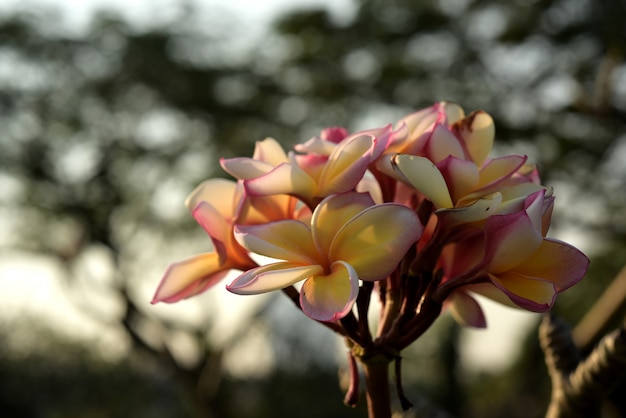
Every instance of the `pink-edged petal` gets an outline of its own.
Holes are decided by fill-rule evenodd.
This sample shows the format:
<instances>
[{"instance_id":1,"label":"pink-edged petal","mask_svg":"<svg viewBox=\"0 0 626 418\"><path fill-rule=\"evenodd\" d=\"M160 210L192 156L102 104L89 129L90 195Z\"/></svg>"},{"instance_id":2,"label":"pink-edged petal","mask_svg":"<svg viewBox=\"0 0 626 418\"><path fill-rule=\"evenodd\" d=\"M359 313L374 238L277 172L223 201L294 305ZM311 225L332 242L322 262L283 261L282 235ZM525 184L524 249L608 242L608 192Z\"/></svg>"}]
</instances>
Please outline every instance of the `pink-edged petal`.
<instances>
[{"instance_id":1,"label":"pink-edged petal","mask_svg":"<svg viewBox=\"0 0 626 418\"><path fill-rule=\"evenodd\" d=\"M392 126L391 124L381 128L373 129L362 131L361 130L361 134L366 135L371 135L373 138L373 144L369 152L370 162L371 162L377 159L386 151L389 144L393 137L397 135L403 135L404 130L402 127L396 130L392 130Z\"/></svg>"},{"instance_id":2,"label":"pink-edged petal","mask_svg":"<svg viewBox=\"0 0 626 418\"><path fill-rule=\"evenodd\" d=\"M185 200L185 205L192 213L199 203L206 202L213 206L217 212L227 219L232 219L236 213L237 198L241 194L237 190L238 187L236 182L224 179L211 179L203 182L195 188Z\"/></svg>"},{"instance_id":3,"label":"pink-edged petal","mask_svg":"<svg viewBox=\"0 0 626 418\"><path fill-rule=\"evenodd\" d=\"M528 259L540 246L543 239L540 232L535 229L528 215L524 211L519 213L508 215L494 215L487 219L485 226L485 261L487 264L486 270L495 274L509 270L518 266Z\"/></svg>"},{"instance_id":4,"label":"pink-edged petal","mask_svg":"<svg viewBox=\"0 0 626 418\"><path fill-rule=\"evenodd\" d=\"M300 301L303 312L308 316L319 321L331 321L342 318L351 310L359 290L359 278L355 270L347 263L339 261L332 264L330 273L326 275L318 275L311 277L305 281L301 290Z\"/></svg>"},{"instance_id":5,"label":"pink-edged petal","mask_svg":"<svg viewBox=\"0 0 626 418\"><path fill-rule=\"evenodd\" d=\"M251 225L265 223L293 218L298 200L292 196L286 195L273 195L269 196L248 196L242 203L240 212L238 217L236 223Z\"/></svg>"},{"instance_id":6,"label":"pink-edged petal","mask_svg":"<svg viewBox=\"0 0 626 418\"><path fill-rule=\"evenodd\" d=\"M346 139L342 142L334 149L322 171L319 180L320 196L327 196L334 193L340 193L349 191L354 189L363 176L371 160L371 156L368 152L373 147L375 138L370 134L359 133L352 137Z\"/></svg>"},{"instance_id":7,"label":"pink-edged petal","mask_svg":"<svg viewBox=\"0 0 626 418\"><path fill-rule=\"evenodd\" d=\"M443 248L440 259L446 275L450 280L455 280L457 277L466 275L477 268L484 257L484 251L482 234L476 234L456 243L449 244Z\"/></svg>"},{"instance_id":8,"label":"pink-edged petal","mask_svg":"<svg viewBox=\"0 0 626 418\"><path fill-rule=\"evenodd\" d=\"M525 261L523 265L517 267L515 271L527 277L544 279L554 283L558 292L560 292L572 286L582 279L586 273L589 266L589 259L578 249L568 244L558 240L552 239L544 239L538 250Z\"/></svg>"},{"instance_id":9,"label":"pink-edged petal","mask_svg":"<svg viewBox=\"0 0 626 418\"><path fill-rule=\"evenodd\" d=\"M151 303L163 302L172 303L200 293L211 287L221 280L230 270L221 263L217 253L205 253L173 264L168 268L157 289Z\"/></svg>"},{"instance_id":10,"label":"pink-edged petal","mask_svg":"<svg viewBox=\"0 0 626 418\"><path fill-rule=\"evenodd\" d=\"M273 166L283 163L288 161L287 156L281 145L273 138L266 138L265 140L256 142L252 159L265 162Z\"/></svg>"},{"instance_id":11,"label":"pink-edged petal","mask_svg":"<svg viewBox=\"0 0 626 418\"><path fill-rule=\"evenodd\" d=\"M401 154L397 154L392 158L391 163L395 171L399 173L406 181L421 193L438 208L453 208L453 203L447 185L443 176L439 170L432 161L424 157Z\"/></svg>"},{"instance_id":12,"label":"pink-edged petal","mask_svg":"<svg viewBox=\"0 0 626 418\"><path fill-rule=\"evenodd\" d=\"M503 196L503 200L507 201L521 198L524 200L528 196L538 191L546 188L541 185L528 182L524 183L520 183L508 186L499 191ZM549 190L546 190L546 197L550 196Z\"/></svg>"},{"instance_id":13,"label":"pink-edged petal","mask_svg":"<svg viewBox=\"0 0 626 418\"><path fill-rule=\"evenodd\" d=\"M376 169L398 181L407 182L406 178L398 171L395 170L395 167L392 162L397 154L391 153L385 153L376 161L375 165Z\"/></svg>"},{"instance_id":14,"label":"pink-edged petal","mask_svg":"<svg viewBox=\"0 0 626 418\"><path fill-rule=\"evenodd\" d=\"M246 180L256 178L265 174L272 170L274 166L266 162L246 157L237 157L235 158L226 159L224 158L220 159L220 164L223 169L232 176L241 180Z\"/></svg>"},{"instance_id":15,"label":"pink-edged petal","mask_svg":"<svg viewBox=\"0 0 626 418\"><path fill-rule=\"evenodd\" d=\"M440 209L435 212L446 225L450 226L462 223L479 222L499 212L500 207L502 200L502 195L499 193L494 193L483 197L468 206L450 209Z\"/></svg>"},{"instance_id":16,"label":"pink-edged petal","mask_svg":"<svg viewBox=\"0 0 626 418\"><path fill-rule=\"evenodd\" d=\"M495 276L490 274L489 276L493 284L498 288L514 303L518 306L530 311L537 312L546 312L554 303L557 292L554 283L544 280L528 278L512 271Z\"/></svg>"},{"instance_id":17,"label":"pink-edged petal","mask_svg":"<svg viewBox=\"0 0 626 418\"><path fill-rule=\"evenodd\" d=\"M436 165L445 179L448 189L453 201L455 202L462 197L472 192L478 184L479 180L479 170L474 162L450 156L441 161Z\"/></svg>"},{"instance_id":18,"label":"pink-edged petal","mask_svg":"<svg viewBox=\"0 0 626 418\"><path fill-rule=\"evenodd\" d=\"M491 190L497 187L502 183L511 178L518 169L523 166L527 159L527 156L513 155L506 156L495 158L487 162L480 171L480 175L479 186L481 190Z\"/></svg>"},{"instance_id":19,"label":"pink-edged petal","mask_svg":"<svg viewBox=\"0 0 626 418\"><path fill-rule=\"evenodd\" d=\"M368 194L354 192L336 195L332 195L324 199L315 209L311 220L313 241L321 254L328 254L330 246L338 231L352 218L375 203Z\"/></svg>"},{"instance_id":20,"label":"pink-edged petal","mask_svg":"<svg viewBox=\"0 0 626 418\"><path fill-rule=\"evenodd\" d=\"M323 129L320 134L320 136L323 140L328 141L335 143L338 143L348 136L349 133L348 130L342 127L329 127Z\"/></svg>"},{"instance_id":21,"label":"pink-edged petal","mask_svg":"<svg viewBox=\"0 0 626 418\"><path fill-rule=\"evenodd\" d=\"M303 263L308 264L316 264L320 262L320 257L313 242L310 230L308 226L299 221L293 220L285 220L266 224L247 226L239 225L235 226L235 237L238 243L250 251L265 256L277 259Z\"/></svg>"},{"instance_id":22,"label":"pink-edged petal","mask_svg":"<svg viewBox=\"0 0 626 418\"><path fill-rule=\"evenodd\" d=\"M389 145L388 152L399 152L414 153L419 152L430 134L429 132L435 123L449 125L464 117L464 112L462 108L454 103L444 102L439 102L429 107L410 114L399 120L396 126L402 127L406 134L393 136Z\"/></svg>"},{"instance_id":23,"label":"pink-edged petal","mask_svg":"<svg viewBox=\"0 0 626 418\"><path fill-rule=\"evenodd\" d=\"M460 325L478 328L485 328L487 325L486 319L482 309L477 301L467 293L460 291L458 291L453 293L447 301L451 315Z\"/></svg>"},{"instance_id":24,"label":"pink-edged petal","mask_svg":"<svg viewBox=\"0 0 626 418\"><path fill-rule=\"evenodd\" d=\"M236 264L249 265L251 261L246 250L236 243L233 234L233 227L231 223L218 214L214 207L206 202L201 202L192 213L197 222L205 229L211 239L215 251L219 256L222 263L230 262Z\"/></svg>"},{"instance_id":25,"label":"pink-edged petal","mask_svg":"<svg viewBox=\"0 0 626 418\"><path fill-rule=\"evenodd\" d=\"M454 131L462 140L471 160L480 166L484 163L492 149L495 135L495 127L494 122L490 115L482 111L473 112L466 118L457 122L454 127Z\"/></svg>"},{"instance_id":26,"label":"pink-edged petal","mask_svg":"<svg viewBox=\"0 0 626 418\"><path fill-rule=\"evenodd\" d=\"M541 226L542 235L545 237L547 234L551 225L551 221L554 205L555 198L552 194L552 191L550 190L544 200L543 210L542 217L542 228Z\"/></svg>"},{"instance_id":27,"label":"pink-edged petal","mask_svg":"<svg viewBox=\"0 0 626 418\"><path fill-rule=\"evenodd\" d=\"M246 295L264 293L285 288L301 281L309 277L323 273L323 268L318 265L304 265L296 263L281 262L266 265L254 268L245 272L236 278L226 288L231 292L237 294Z\"/></svg>"},{"instance_id":28,"label":"pink-edged petal","mask_svg":"<svg viewBox=\"0 0 626 418\"><path fill-rule=\"evenodd\" d=\"M287 194L298 196L308 199L316 195L317 187L316 181L300 168L289 163L283 163L274 168L268 173L257 178L244 181L245 188L248 193L252 195L264 195Z\"/></svg>"},{"instance_id":29,"label":"pink-edged petal","mask_svg":"<svg viewBox=\"0 0 626 418\"><path fill-rule=\"evenodd\" d=\"M450 156L460 158L464 158L464 152L458 138L452 133L448 127L440 124L435 126L435 127L428 142L426 151L427 155L433 162L437 163Z\"/></svg>"},{"instance_id":30,"label":"pink-edged petal","mask_svg":"<svg viewBox=\"0 0 626 418\"><path fill-rule=\"evenodd\" d=\"M328 161L328 157L315 154L298 154L291 152L289 154L290 164L295 167L304 172L315 181L316 188L320 178L323 170Z\"/></svg>"},{"instance_id":31,"label":"pink-edged petal","mask_svg":"<svg viewBox=\"0 0 626 418\"><path fill-rule=\"evenodd\" d=\"M331 141L325 140L319 137L313 137L304 143L294 145L294 149L299 152L303 153L320 155L323 156L328 157L336 147L337 145L336 143Z\"/></svg>"},{"instance_id":32,"label":"pink-edged petal","mask_svg":"<svg viewBox=\"0 0 626 418\"><path fill-rule=\"evenodd\" d=\"M350 220L337 234L330 247L329 258L333 260L342 260L353 266L362 280L378 280L384 278L394 270L407 251L421 236L423 229L416 214L406 206L389 203L369 207Z\"/></svg>"},{"instance_id":33,"label":"pink-edged petal","mask_svg":"<svg viewBox=\"0 0 626 418\"><path fill-rule=\"evenodd\" d=\"M204 201L201 201L196 207L191 214L198 223L208 234L213 240L213 241L226 242L231 231L231 224L217 211L215 207Z\"/></svg>"},{"instance_id":34,"label":"pink-edged petal","mask_svg":"<svg viewBox=\"0 0 626 418\"><path fill-rule=\"evenodd\" d=\"M527 197L524 202L524 209L532 223L535 230L541 233L542 229L542 218L544 210L544 203L545 189L540 189L540 190L528 196Z\"/></svg>"},{"instance_id":35,"label":"pink-edged petal","mask_svg":"<svg viewBox=\"0 0 626 418\"><path fill-rule=\"evenodd\" d=\"M383 203L384 200L381 187L374 175L368 170L355 188L356 192L369 194L375 203Z\"/></svg>"},{"instance_id":36,"label":"pink-edged petal","mask_svg":"<svg viewBox=\"0 0 626 418\"><path fill-rule=\"evenodd\" d=\"M515 308L520 308L520 306L512 301L504 292L493 283L490 281L486 282L464 286L462 288L463 291L472 293L486 297L496 302L508 307Z\"/></svg>"},{"instance_id":37,"label":"pink-edged petal","mask_svg":"<svg viewBox=\"0 0 626 418\"><path fill-rule=\"evenodd\" d=\"M502 195L503 200L502 204L498 210L498 214L510 214L524 210L525 202L528 196L533 194L545 188L543 186L530 183L524 183L504 188L500 192Z\"/></svg>"},{"instance_id":38,"label":"pink-edged petal","mask_svg":"<svg viewBox=\"0 0 626 418\"><path fill-rule=\"evenodd\" d=\"M410 141L414 141L418 138L428 129L434 124L437 119L438 114L438 110L436 106L432 106L410 114L406 116L398 122L397 126L405 125L409 135L404 140L408 142Z\"/></svg>"}]
</instances>

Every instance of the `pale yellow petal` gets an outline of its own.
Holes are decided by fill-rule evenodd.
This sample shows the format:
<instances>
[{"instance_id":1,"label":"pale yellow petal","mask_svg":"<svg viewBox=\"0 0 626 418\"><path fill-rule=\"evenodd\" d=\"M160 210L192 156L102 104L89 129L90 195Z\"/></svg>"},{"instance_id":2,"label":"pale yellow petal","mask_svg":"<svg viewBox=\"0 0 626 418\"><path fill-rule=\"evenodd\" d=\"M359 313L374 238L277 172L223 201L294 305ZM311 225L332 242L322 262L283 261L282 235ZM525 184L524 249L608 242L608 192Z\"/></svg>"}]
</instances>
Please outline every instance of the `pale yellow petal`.
<instances>
[{"instance_id":1,"label":"pale yellow petal","mask_svg":"<svg viewBox=\"0 0 626 418\"><path fill-rule=\"evenodd\" d=\"M448 125L454 124L461 119L465 117L464 109L456 103L443 101L438 104L443 107L446 115L446 121Z\"/></svg>"},{"instance_id":2,"label":"pale yellow petal","mask_svg":"<svg viewBox=\"0 0 626 418\"><path fill-rule=\"evenodd\" d=\"M265 140L256 142L255 146L255 150L252 158L256 160L262 161L274 166L284 162L288 162L287 156L281 145L273 138L266 138Z\"/></svg>"},{"instance_id":3,"label":"pale yellow petal","mask_svg":"<svg viewBox=\"0 0 626 418\"><path fill-rule=\"evenodd\" d=\"M308 226L299 221L293 220L286 220L265 224L248 226L238 225L235 228L235 237L237 241L241 245L250 251L261 255L277 259L312 264L316 264L321 262L319 254L313 242L310 230Z\"/></svg>"},{"instance_id":4,"label":"pale yellow petal","mask_svg":"<svg viewBox=\"0 0 626 418\"><path fill-rule=\"evenodd\" d=\"M230 219L235 216L236 210L237 183L233 181L224 179L211 179L203 182L195 188L185 200L186 207L192 212L200 202L206 202L225 218Z\"/></svg>"},{"instance_id":5,"label":"pale yellow petal","mask_svg":"<svg viewBox=\"0 0 626 418\"><path fill-rule=\"evenodd\" d=\"M398 154L392 158L392 165L406 180L411 185L421 193L434 204L436 208L452 208L453 204L446 182L438 168L428 158L403 154Z\"/></svg>"},{"instance_id":6,"label":"pale yellow petal","mask_svg":"<svg viewBox=\"0 0 626 418\"><path fill-rule=\"evenodd\" d=\"M161 281L153 298L152 303L162 302L171 303L197 294L214 285L224 277L230 268L220 263L220 259L217 253L208 253L195 256L173 264L169 267Z\"/></svg>"},{"instance_id":7,"label":"pale yellow petal","mask_svg":"<svg viewBox=\"0 0 626 418\"><path fill-rule=\"evenodd\" d=\"M330 247L329 257L331 261L342 260L353 266L362 280L378 280L384 278L393 271L409 249L421 236L423 228L414 212L406 206L395 204L383 204L367 208L349 221L337 234Z\"/></svg>"},{"instance_id":8,"label":"pale yellow petal","mask_svg":"<svg viewBox=\"0 0 626 418\"><path fill-rule=\"evenodd\" d=\"M263 175L272 170L274 166L266 162L245 157L239 157L235 158L227 159L222 158L219 163L223 169L232 176L238 179L243 180L253 179Z\"/></svg>"},{"instance_id":9,"label":"pale yellow petal","mask_svg":"<svg viewBox=\"0 0 626 418\"><path fill-rule=\"evenodd\" d=\"M231 284L227 285L227 290L237 294L246 295L264 293L285 288L301 281L309 277L323 273L322 267L318 265L301 265L294 263L275 263L262 266L246 271L235 279Z\"/></svg>"},{"instance_id":10,"label":"pale yellow petal","mask_svg":"<svg viewBox=\"0 0 626 418\"><path fill-rule=\"evenodd\" d=\"M252 195L259 195L263 196L279 194L288 194L300 197L309 202L317 193L318 188L316 182L306 172L290 163L284 163L279 165L266 174L254 179L246 180L244 183L247 192Z\"/></svg>"},{"instance_id":11,"label":"pale yellow petal","mask_svg":"<svg viewBox=\"0 0 626 418\"><path fill-rule=\"evenodd\" d=\"M319 321L330 321L342 318L351 310L358 293L359 285L359 279L354 269L348 263L338 262L332 265L330 273L326 275L316 275L306 280L302 287L300 301L303 312L310 317Z\"/></svg>"},{"instance_id":12,"label":"pale yellow petal","mask_svg":"<svg viewBox=\"0 0 626 418\"><path fill-rule=\"evenodd\" d=\"M436 212L441 219L449 226L462 223L467 223L481 221L489 217L494 214L498 213L502 198L501 193L495 193L479 199L467 206L450 209L441 209Z\"/></svg>"},{"instance_id":13,"label":"pale yellow petal","mask_svg":"<svg viewBox=\"0 0 626 418\"><path fill-rule=\"evenodd\" d=\"M432 162L437 163L450 156L460 158L464 158L464 151L458 139L450 130L447 126L441 125L436 125L427 146L427 155Z\"/></svg>"},{"instance_id":14,"label":"pale yellow petal","mask_svg":"<svg viewBox=\"0 0 626 418\"><path fill-rule=\"evenodd\" d=\"M455 125L455 129L462 139L471 158L478 166L482 166L490 153L493 146L495 131L495 126L493 120L490 115L482 111L472 112L467 118L460 121Z\"/></svg>"},{"instance_id":15,"label":"pale yellow petal","mask_svg":"<svg viewBox=\"0 0 626 418\"><path fill-rule=\"evenodd\" d=\"M361 193L347 193L345 194L333 195L323 200L316 208L313 214L311 222L311 232L316 246L322 254L328 254L330 246L338 231L347 224L349 220L370 206L374 204L369 195Z\"/></svg>"}]
</instances>

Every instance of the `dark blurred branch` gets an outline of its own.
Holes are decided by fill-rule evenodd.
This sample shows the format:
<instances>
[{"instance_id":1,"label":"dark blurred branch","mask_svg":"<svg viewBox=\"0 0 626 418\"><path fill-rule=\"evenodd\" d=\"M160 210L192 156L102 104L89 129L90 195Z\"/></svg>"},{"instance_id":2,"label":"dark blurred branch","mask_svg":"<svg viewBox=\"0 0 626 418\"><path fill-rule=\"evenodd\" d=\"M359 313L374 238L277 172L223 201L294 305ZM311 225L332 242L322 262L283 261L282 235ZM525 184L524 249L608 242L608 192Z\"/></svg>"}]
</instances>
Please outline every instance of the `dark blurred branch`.
<instances>
[{"instance_id":1,"label":"dark blurred branch","mask_svg":"<svg viewBox=\"0 0 626 418\"><path fill-rule=\"evenodd\" d=\"M540 327L540 343L545 355L545 360L552 383L552 394L551 401L546 414L546 418L589 418L600 417L602 405L614 389L626 376L626 329L622 328L604 337L587 357L580 361L580 354L573 342L570 331L566 324L553 316L545 316Z\"/></svg>"}]
</instances>

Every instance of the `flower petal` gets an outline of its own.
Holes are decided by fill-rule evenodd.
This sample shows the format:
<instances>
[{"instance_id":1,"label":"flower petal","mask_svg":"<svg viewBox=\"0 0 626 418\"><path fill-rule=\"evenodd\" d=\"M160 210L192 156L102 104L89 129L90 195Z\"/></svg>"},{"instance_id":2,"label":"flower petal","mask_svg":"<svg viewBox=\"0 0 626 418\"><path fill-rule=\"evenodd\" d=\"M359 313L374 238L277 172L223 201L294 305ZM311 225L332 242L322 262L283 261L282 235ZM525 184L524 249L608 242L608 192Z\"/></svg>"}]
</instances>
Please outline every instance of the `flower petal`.
<instances>
[{"instance_id":1,"label":"flower petal","mask_svg":"<svg viewBox=\"0 0 626 418\"><path fill-rule=\"evenodd\" d=\"M513 155L508 155L501 157L495 158L487 162L480 171L480 179L479 184L480 190L491 190L499 186L503 182L507 180L515 174L515 172L523 166L527 159L527 156Z\"/></svg>"},{"instance_id":2,"label":"flower petal","mask_svg":"<svg viewBox=\"0 0 626 418\"><path fill-rule=\"evenodd\" d=\"M242 246L252 252L272 258L310 264L318 264L321 260L312 239L311 232L308 226L299 221L293 220L286 220L266 224L247 226L239 225L235 226L235 238Z\"/></svg>"},{"instance_id":3,"label":"flower petal","mask_svg":"<svg viewBox=\"0 0 626 418\"><path fill-rule=\"evenodd\" d=\"M330 141L324 140L319 137L313 137L304 143L294 145L294 149L299 152L309 154L314 154L324 156L329 156L337 145L336 143Z\"/></svg>"},{"instance_id":4,"label":"flower petal","mask_svg":"<svg viewBox=\"0 0 626 418\"><path fill-rule=\"evenodd\" d=\"M266 138L265 140L256 142L252 159L265 162L273 166L275 166L288 161L287 155L280 144L274 138Z\"/></svg>"},{"instance_id":5,"label":"flower petal","mask_svg":"<svg viewBox=\"0 0 626 418\"><path fill-rule=\"evenodd\" d=\"M332 264L331 271L328 275L318 275L311 277L305 281L301 290L300 301L303 312L310 317L319 321L331 321L342 318L351 310L359 290L358 286L359 280L357 273L348 263L339 261Z\"/></svg>"},{"instance_id":6,"label":"flower petal","mask_svg":"<svg viewBox=\"0 0 626 418\"><path fill-rule=\"evenodd\" d=\"M455 291L447 301L452 317L461 325L479 328L486 328L486 319L482 309L477 301L467 293L462 291Z\"/></svg>"},{"instance_id":7,"label":"flower petal","mask_svg":"<svg viewBox=\"0 0 626 418\"><path fill-rule=\"evenodd\" d=\"M396 267L407 251L421 236L423 229L416 214L409 208L399 204L388 203L369 207L350 220L337 234L330 247L329 256L330 260L341 260L350 264L358 272L360 280L379 280L390 274Z\"/></svg>"},{"instance_id":8,"label":"flower petal","mask_svg":"<svg viewBox=\"0 0 626 418\"><path fill-rule=\"evenodd\" d=\"M314 179L309 176L306 172L290 163L283 163L274 168L266 174L259 177L244 181L245 188L248 193L252 195L265 195L286 194L301 197L306 201L317 194L317 185Z\"/></svg>"},{"instance_id":9,"label":"flower petal","mask_svg":"<svg viewBox=\"0 0 626 418\"><path fill-rule=\"evenodd\" d=\"M546 312L554 303L557 293L554 283L549 281L529 278L521 275L515 272L510 271L497 276L490 274L489 276L492 282L498 288L513 302L518 306L530 311L537 312Z\"/></svg>"},{"instance_id":10,"label":"flower petal","mask_svg":"<svg viewBox=\"0 0 626 418\"><path fill-rule=\"evenodd\" d=\"M524 209L532 223L535 230L541 233L543 224L543 220L544 206L545 189L541 189L536 192L532 193L531 195L527 196L524 202Z\"/></svg>"},{"instance_id":11,"label":"flower petal","mask_svg":"<svg viewBox=\"0 0 626 418\"><path fill-rule=\"evenodd\" d=\"M438 208L452 208L453 204L444 177L432 161L424 157L402 154L398 154L393 157L391 161L394 170L400 174L410 184L420 192Z\"/></svg>"},{"instance_id":12,"label":"flower petal","mask_svg":"<svg viewBox=\"0 0 626 418\"><path fill-rule=\"evenodd\" d=\"M224 179L211 179L203 182L195 188L185 200L185 204L189 211L193 212L197 205L201 202L206 202L215 208L217 212L227 219L232 219L236 214L236 205L241 192L237 190L238 186L236 182Z\"/></svg>"},{"instance_id":13,"label":"flower petal","mask_svg":"<svg viewBox=\"0 0 626 418\"><path fill-rule=\"evenodd\" d=\"M558 240L545 238L539 249L520 266L514 270L518 273L528 277L547 280L555 284L557 291L561 292L572 286L582 279L586 273L589 265L589 259L578 249L568 244Z\"/></svg>"},{"instance_id":14,"label":"flower petal","mask_svg":"<svg viewBox=\"0 0 626 418\"><path fill-rule=\"evenodd\" d=\"M375 177L370 171L366 171L365 175L363 177L360 181L355 188L356 192L369 194L375 203L383 203L384 200L381 187L379 183Z\"/></svg>"},{"instance_id":15,"label":"flower petal","mask_svg":"<svg viewBox=\"0 0 626 418\"><path fill-rule=\"evenodd\" d=\"M474 162L450 156L441 161L436 165L445 179L448 189L453 201L456 202L464 196L474 191L479 181L479 170Z\"/></svg>"},{"instance_id":16,"label":"flower petal","mask_svg":"<svg viewBox=\"0 0 626 418\"><path fill-rule=\"evenodd\" d=\"M239 216L235 223L250 225L265 223L294 218L298 199L288 195L272 195L270 196L248 196L243 200Z\"/></svg>"},{"instance_id":17,"label":"flower petal","mask_svg":"<svg viewBox=\"0 0 626 418\"><path fill-rule=\"evenodd\" d=\"M503 203L498 210L498 214L509 214L517 212L524 209L524 204L528 196L533 194L540 190L544 189L544 187L533 183L522 183L507 187L501 190Z\"/></svg>"},{"instance_id":18,"label":"flower petal","mask_svg":"<svg viewBox=\"0 0 626 418\"><path fill-rule=\"evenodd\" d=\"M373 205L374 203L369 195L362 193L344 193L346 194L332 195L326 198L318 205L314 211L311 222L312 228L311 230L314 243L321 254L329 254L330 245L338 232L349 220L367 208Z\"/></svg>"},{"instance_id":19,"label":"flower petal","mask_svg":"<svg viewBox=\"0 0 626 418\"><path fill-rule=\"evenodd\" d=\"M375 138L372 134L359 133L342 141L333 151L324 167L319 180L320 196L324 197L334 193L340 193L349 191L354 189L363 176L371 159L371 155L367 152L371 150L375 143Z\"/></svg>"},{"instance_id":20,"label":"flower petal","mask_svg":"<svg viewBox=\"0 0 626 418\"><path fill-rule=\"evenodd\" d=\"M245 272L236 278L231 284L227 285L227 290L236 294L246 295L264 293L284 288L294 284L312 276L323 273L323 268L318 265L304 265L296 263L282 262L265 265L254 268Z\"/></svg>"},{"instance_id":21,"label":"flower petal","mask_svg":"<svg viewBox=\"0 0 626 418\"><path fill-rule=\"evenodd\" d=\"M348 136L349 133L348 130L342 127L329 127L323 129L320 134L320 138L326 141L329 141L334 143L338 143Z\"/></svg>"},{"instance_id":22,"label":"flower petal","mask_svg":"<svg viewBox=\"0 0 626 418\"><path fill-rule=\"evenodd\" d=\"M475 233L458 242L445 245L441 253L440 262L444 270L446 276L448 280L455 280L457 277L466 275L471 272L476 270L484 258L484 250L482 233Z\"/></svg>"},{"instance_id":23,"label":"flower petal","mask_svg":"<svg viewBox=\"0 0 626 418\"><path fill-rule=\"evenodd\" d=\"M518 266L527 260L540 247L543 238L540 232L535 229L531 220L525 212L522 211L515 214L507 215L494 215L487 219L485 226L485 261L487 265L486 269L491 273L497 274L509 270Z\"/></svg>"},{"instance_id":24,"label":"flower petal","mask_svg":"<svg viewBox=\"0 0 626 418\"><path fill-rule=\"evenodd\" d=\"M213 240L213 241L226 242L230 233L231 224L220 214L216 208L205 201L201 201L195 208L191 214L198 223L208 234Z\"/></svg>"},{"instance_id":25,"label":"flower petal","mask_svg":"<svg viewBox=\"0 0 626 418\"><path fill-rule=\"evenodd\" d=\"M455 103L446 101L442 101L436 104L439 108L445 112L445 120L448 125L452 125L461 119L465 117L465 113L462 107Z\"/></svg>"},{"instance_id":26,"label":"flower petal","mask_svg":"<svg viewBox=\"0 0 626 418\"><path fill-rule=\"evenodd\" d=\"M172 303L200 293L211 287L221 280L231 269L221 264L217 253L205 253L173 264L168 268L157 289L151 303L163 302Z\"/></svg>"},{"instance_id":27,"label":"flower petal","mask_svg":"<svg viewBox=\"0 0 626 418\"><path fill-rule=\"evenodd\" d=\"M429 159L435 163L437 163L450 156L460 158L464 158L464 152L459 140L450 130L447 126L439 124L435 126L435 127L427 143L425 152L426 152Z\"/></svg>"},{"instance_id":28,"label":"flower petal","mask_svg":"<svg viewBox=\"0 0 626 418\"><path fill-rule=\"evenodd\" d=\"M482 166L492 149L495 135L495 127L494 122L490 115L482 111L473 112L464 119L457 122L453 129L462 139L472 161L478 166Z\"/></svg>"},{"instance_id":29,"label":"flower petal","mask_svg":"<svg viewBox=\"0 0 626 418\"><path fill-rule=\"evenodd\" d=\"M494 193L477 200L469 206L449 209L440 209L435 212L444 223L449 226L455 225L461 223L467 223L481 221L493 215L498 212L502 201L502 195L499 193Z\"/></svg>"},{"instance_id":30,"label":"flower petal","mask_svg":"<svg viewBox=\"0 0 626 418\"><path fill-rule=\"evenodd\" d=\"M224 158L220 159L220 164L223 169L232 176L241 180L246 180L256 178L265 174L272 170L274 166L266 162L246 157L229 158L228 160Z\"/></svg>"},{"instance_id":31,"label":"flower petal","mask_svg":"<svg viewBox=\"0 0 626 418\"><path fill-rule=\"evenodd\" d=\"M499 288L495 284L490 281L486 282L482 282L480 283L467 285L462 287L462 290L466 292L473 293L486 297L496 302L508 307L515 308L520 308L520 306L515 303Z\"/></svg>"},{"instance_id":32,"label":"flower petal","mask_svg":"<svg viewBox=\"0 0 626 418\"><path fill-rule=\"evenodd\" d=\"M410 114L400 120L397 125L398 126L405 124L408 131L408 135L406 138L402 138L402 143L415 141L437 120L438 112L437 104L433 106L429 107ZM404 149L398 149L398 151L402 151ZM391 145L395 147L395 143Z\"/></svg>"}]
</instances>

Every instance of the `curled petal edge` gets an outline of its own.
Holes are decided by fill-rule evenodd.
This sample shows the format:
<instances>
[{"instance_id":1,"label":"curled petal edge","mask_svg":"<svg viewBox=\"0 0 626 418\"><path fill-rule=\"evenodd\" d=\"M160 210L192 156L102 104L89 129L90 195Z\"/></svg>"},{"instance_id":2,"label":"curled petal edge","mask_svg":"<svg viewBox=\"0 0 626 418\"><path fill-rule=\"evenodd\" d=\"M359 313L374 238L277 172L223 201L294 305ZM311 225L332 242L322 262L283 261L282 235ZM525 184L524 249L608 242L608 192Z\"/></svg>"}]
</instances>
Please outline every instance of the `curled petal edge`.
<instances>
[{"instance_id":1,"label":"curled petal edge","mask_svg":"<svg viewBox=\"0 0 626 418\"><path fill-rule=\"evenodd\" d=\"M230 269L219 262L219 255L216 253L206 253L180 261L169 266L157 288L154 296L151 302L153 304L160 302L171 303L196 295L203 292L216 284L226 276Z\"/></svg>"}]
</instances>

